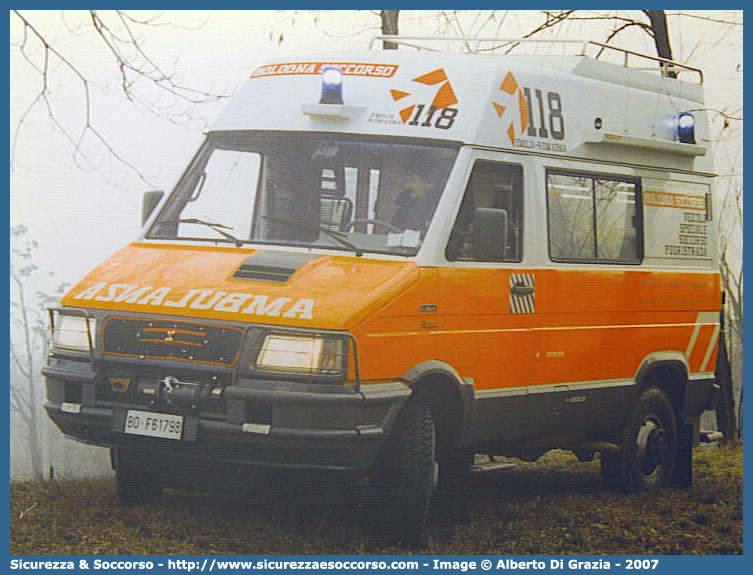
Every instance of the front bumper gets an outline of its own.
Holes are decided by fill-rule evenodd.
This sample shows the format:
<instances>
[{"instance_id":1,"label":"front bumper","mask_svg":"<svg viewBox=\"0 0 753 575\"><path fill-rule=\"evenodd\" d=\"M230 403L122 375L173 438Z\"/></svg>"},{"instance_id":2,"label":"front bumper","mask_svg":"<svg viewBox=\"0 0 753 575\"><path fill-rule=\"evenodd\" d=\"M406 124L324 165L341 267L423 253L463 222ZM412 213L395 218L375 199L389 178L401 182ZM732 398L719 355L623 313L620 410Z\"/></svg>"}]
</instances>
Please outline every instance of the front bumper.
<instances>
[{"instance_id":1,"label":"front bumper","mask_svg":"<svg viewBox=\"0 0 753 575\"><path fill-rule=\"evenodd\" d=\"M49 416L65 434L86 443L113 448L136 448L173 458L279 468L295 468L365 474L372 466L400 409L412 391L400 382L363 385L358 389L334 385L329 393L320 386L302 386L285 382L241 380L223 391L224 411L202 411L201 406L180 408L164 405L131 405L97 401L94 389L98 385L96 377L84 383L80 403L65 401L66 382L59 373L46 368L48 401L45 406ZM128 409L184 415L183 439L175 440L130 435L124 432L125 415Z\"/></svg>"}]
</instances>

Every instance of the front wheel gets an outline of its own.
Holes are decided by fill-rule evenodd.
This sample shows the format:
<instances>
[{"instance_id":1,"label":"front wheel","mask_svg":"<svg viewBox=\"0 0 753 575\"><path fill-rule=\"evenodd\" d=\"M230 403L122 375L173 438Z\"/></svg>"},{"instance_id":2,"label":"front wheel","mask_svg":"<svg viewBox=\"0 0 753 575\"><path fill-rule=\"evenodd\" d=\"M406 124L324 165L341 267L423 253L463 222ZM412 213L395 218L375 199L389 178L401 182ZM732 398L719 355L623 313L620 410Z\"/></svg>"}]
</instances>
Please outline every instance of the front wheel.
<instances>
[{"instance_id":1,"label":"front wheel","mask_svg":"<svg viewBox=\"0 0 753 575\"><path fill-rule=\"evenodd\" d=\"M608 487L624 489L630 491L651 491L668 485L672 479L678 444L678 428L672 404L664 392L657 388L650 388L642 393L632 410L622 430L619 454L613 455L602 454L601 463L603 483Z\"/></svg>"},{"instance_id":2,"label":"front wheel","mask_svg":"<svg viewBox=\"0 0 753 575\"><path fill-rule=\"evenodd\" d=\"M121 505L131 505L151 502L157 499L161 492L161 487L158 481L153 464L145 454L135 449L116 448L111 450L111 456L116 479L116 489L118 501Z\"/></svg>"},{"instance_id":3,"label":"front wheel","mask_svg":"<svg viewBox=\"0 0 753 575\"><path fill-rule=\"evenodd\" d=\"M435 509L441 511L453 521L462 523L469 521L470 485L470 475L475 453L471 450L450 447L438 453L437 458L439 466L439 473L434 502Z\"/></svg>"},{"instance_id":4,"label":"front wheel","mask_svg":"<svg viewBox=\"0 0 753 575\"><path fill-rule=\"evenodd\" d=\"M408 544L421 544L425 539L430 502L437 484L438 466L435 455L436 447L435 428L431 410L426 406L408 403L403 409L397 419L387 446L372 474L372 486L386 498L377 509L378 520L382 533L391 539Z\"/></svg>"}]
</instances>

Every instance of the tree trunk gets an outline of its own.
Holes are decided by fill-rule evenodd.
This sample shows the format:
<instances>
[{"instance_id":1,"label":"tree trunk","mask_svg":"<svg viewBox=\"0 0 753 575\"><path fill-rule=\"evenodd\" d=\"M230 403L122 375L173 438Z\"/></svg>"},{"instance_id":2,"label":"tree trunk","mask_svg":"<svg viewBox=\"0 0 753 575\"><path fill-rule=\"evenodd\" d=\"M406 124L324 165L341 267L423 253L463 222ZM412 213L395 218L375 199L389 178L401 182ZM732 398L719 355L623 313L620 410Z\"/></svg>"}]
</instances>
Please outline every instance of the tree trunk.
<instances>
[{"instance_id":1,"label":"tree trunk","mask_svg":"<svg viewBox=\"0 0 753 575\"><path fill-rule=\"evenodd\" d=\"M11 278L18 288L18 298L21 326L23 330L23 343L25 354L25 358L19 356L15 351L13 345L10 346L11 358L15 358L15 364L18 366L27 388L27 404L16 406L27 427L27 438L32 472L34 479L40 480L44 478L42 450L42 439L40 435L41 426L38 415L37 388L35 384L38 371L34 358L34 348L33 341L35 333L26 305L25 287L19 277L13 271L11 266Z\"/></svg>"},{"instance_id":2,"label":"tree trunk","mask_svg":"<svg viewBox=\"0 0 753 575\"><path fill-rule=\"evenodd\" d=\"M28 414L28 441L32 471L34 479L40 480L44 478L44 472L43 468L41 438L39 433L41 428L39 421L37 410L38 405L37 396L37 387L35 384L37 368L35 364L31 340L32 342L33 332L31 328L30 320L26 312L26 308L23 308L23 316L28 370L26 374L29 403ZM22 296L21 302L26 305Z\"/></svg>"},{"instance_id":3,"label":"tree trunk","mask_svg":"<svg viewBox=\"0 0 753 575\"><path fill-rule=\"evenodd\" d=\"M665 59L669 60L673 59L667 24L665 11L661 10L646 10L644 11L649 18L651 23L651 27L658 56ZM662 64L668 77L677 78L677 73L673 71L666 65Z\"/></svg>"},{"instance_id":4,"label":"tree trunk","mask_svg":"<svg viewBox=\"0 0 753 575\"><path fill-rule=\"evenodd\" d=\"M32 413L29 425L29 435L28 439L29 443L31 464L33 476L36 480L42 480L44 477L44 472L42 456L42 439L39 434L40 428L39 421L36 413ZM34 406L31 410L35 411ZM30 387L34 384L30 383Z\"/></svg>"},{"instance_id":5,"label":"tree trunk","mask_svg":"<svg viewBox=\"0 0 753 575\"><path fill-rule=\"evenodd\" d=\"M398 26L399 10L381 10L380 15L382 24L381 29L383 35L398 35ZM383 41L383 49L396 49L399 47L396 43L388 41Z\"/></svg>"},{"instance_id":6,"label":"tree trunk","mask_svg":"<svg viewBox=\"0 0 753 575\"><path fill-rule=\"evenodd\" d=\"M722 323L720 332L718 353L715 371L716 380L720 387L720 395L716 410L717 424L718 428L724 435L724 443L730 445L736 444L737 440L737 434L734 401L731 372L731 368L727 354L727 350L724 320L722 315Z\"/></svg>"}]
</instances>

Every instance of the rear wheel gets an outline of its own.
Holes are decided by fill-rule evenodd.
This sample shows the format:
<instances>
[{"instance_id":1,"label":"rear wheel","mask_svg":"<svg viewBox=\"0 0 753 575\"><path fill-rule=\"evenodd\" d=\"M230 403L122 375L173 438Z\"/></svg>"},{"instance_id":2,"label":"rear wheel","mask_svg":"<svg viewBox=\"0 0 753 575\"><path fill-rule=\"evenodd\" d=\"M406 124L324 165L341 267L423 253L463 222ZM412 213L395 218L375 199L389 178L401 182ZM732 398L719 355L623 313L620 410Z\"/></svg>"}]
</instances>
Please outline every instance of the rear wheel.
<instances>
[{"instance_id":1,"label":"rear wheel","mask_svg":"<svg viewBox=\"0 0 753 575\"><path fill-rule=\"evenodd\" d=\"M116 490L119 504L129 505L152 502L158 498L161 492L161 487L158 481L153 461L145 454L139 450L133 449L116 448L111 450L111 457L116 479Z\"/></svg>"},{"instance_id":2,"label":"rear wheel","mask_svg":"<svg viewBox=\"0 0 753 575\"><path fill-rule=\"evenodd\" d=\"M612 455L603 454L601 459L602 479L606 487L619 488L631 491L650 491L668 485L672 480L678 445L678 430L674 411L671 403L664 392L657 388L650 388L642 393L632 410L622 430L619 454Z\"/></svg>"},{"instance_id":3,"label":"rear wheel","mask_svg":"<svg viewBox=\"0 0 753 575\"><path fill-rule=\"evenodd\" d=\"M678 422L677 448L673 476L671 481L672 485L680 488L689 488L692 484L693 446L694 426Z\"/></svg>"}]
</instances>

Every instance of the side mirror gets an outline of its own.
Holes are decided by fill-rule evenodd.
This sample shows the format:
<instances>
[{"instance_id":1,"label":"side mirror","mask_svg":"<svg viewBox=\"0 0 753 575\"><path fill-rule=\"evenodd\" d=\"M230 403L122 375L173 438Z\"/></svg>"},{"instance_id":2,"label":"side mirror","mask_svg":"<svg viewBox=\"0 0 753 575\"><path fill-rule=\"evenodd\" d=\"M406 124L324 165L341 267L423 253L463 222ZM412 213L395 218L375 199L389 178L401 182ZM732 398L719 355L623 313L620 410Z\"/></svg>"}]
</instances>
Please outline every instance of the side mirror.
<instances>
[{"instance_id":1,"label":"side mirror","mask_svg":"<svg viewBox=\"0 0 753 575\"><path fill-rule=\"evenodd\" d=\"M149 218L156 207L162 199L164 195L164 192L160 190L145 191L142 201L142 226L146 223Z\"/></svg>"},{"instance_id":2,"label":"side mirror","mask_svg":"<svg viewBox=\"0 0 753 575\"><path fill-rule=\"evenodd\" d=\"M472 228L472 244L476 261L500 262L506 259L508 228L508 214L506 210L493 208L476 208Z\"/></svg>"}]
</instances>

